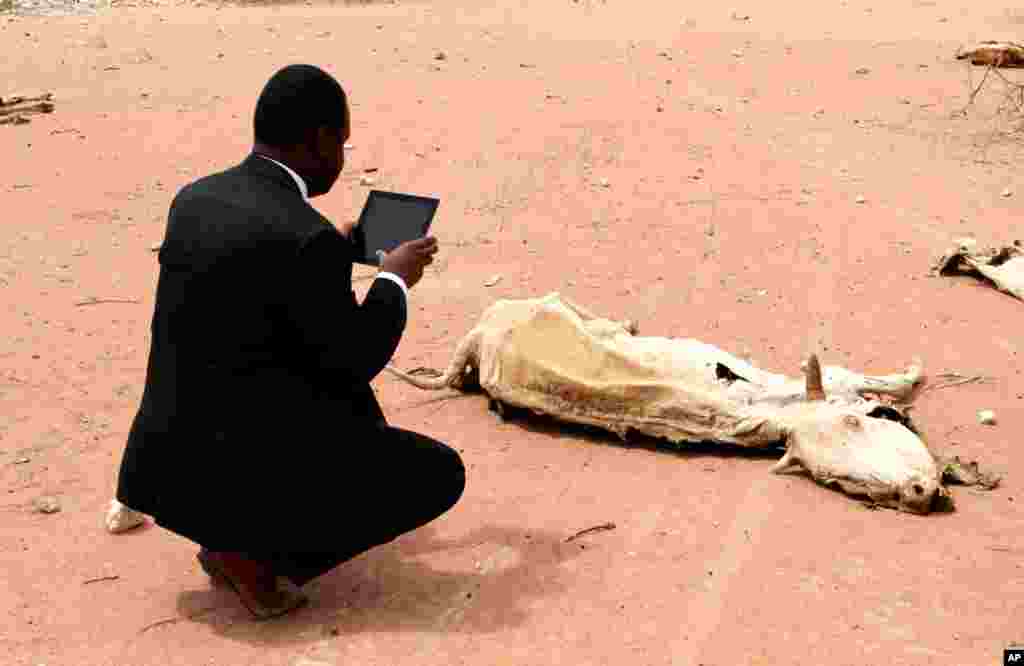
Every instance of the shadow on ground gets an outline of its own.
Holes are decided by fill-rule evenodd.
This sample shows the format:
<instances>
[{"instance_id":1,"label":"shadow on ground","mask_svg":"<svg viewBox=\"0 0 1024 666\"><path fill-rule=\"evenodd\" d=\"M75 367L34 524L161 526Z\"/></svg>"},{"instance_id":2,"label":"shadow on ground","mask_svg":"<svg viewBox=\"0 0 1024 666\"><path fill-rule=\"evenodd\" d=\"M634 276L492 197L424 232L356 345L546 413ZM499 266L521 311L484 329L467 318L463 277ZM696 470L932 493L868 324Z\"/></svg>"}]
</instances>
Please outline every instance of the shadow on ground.
<instances>
[{"instance_id":1,"label":"shadow on ground","mask_svg":"<svg viewBox=\"0 0 1024 666\"><path fill-rule=\"evenodd\" d=\"M209 626L216 634L231 640L266 646L312 642L335 636L368 632L489 633L526 623L532 601L566 593L560 565L584 552L586 546L578 542L567 543L565 534L492 526L482 527L454 540L438 539L430 525L353 559L305 587L312 603L294 614L266 622L254 622L226 588L182 591L178 599L178 615ZM436 568L430 560L447 562L446 569Z\"/></svg>"}]
</instances>

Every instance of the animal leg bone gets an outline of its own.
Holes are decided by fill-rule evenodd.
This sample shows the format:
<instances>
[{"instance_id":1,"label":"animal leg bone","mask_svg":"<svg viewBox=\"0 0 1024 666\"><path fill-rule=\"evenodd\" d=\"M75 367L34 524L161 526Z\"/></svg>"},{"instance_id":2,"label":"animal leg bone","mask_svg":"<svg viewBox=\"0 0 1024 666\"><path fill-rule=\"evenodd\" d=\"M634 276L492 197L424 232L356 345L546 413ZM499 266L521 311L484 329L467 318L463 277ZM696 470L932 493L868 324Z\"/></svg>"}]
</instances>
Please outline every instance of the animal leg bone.
<instances>
[{"instance_id":1,"label":"animal leg bone","mask_svg":"<svg viewBox=\"0 0 1024 666\"><path fill-rule=\"evenodd\" d=\"M461 340L446 371L438 377L425 378L399 370L389 363L384 369L393 375L421 389L428 390L438 390L446 388L457 388L461 386L464 373L469 365L476 365L476 361L480 340L483 334L483 329L475 329Z\"/></svg>"},{"instance_id":2,"label":"animal leg bone","mask_svg":"<svg viewBox=\"0 0 1024 666\"><path fill-rule=\"evenodd\" d=\"M923 364L920 358L915 358L904 372L878 376L860 374L839 366L829 366L824 369L824 383L827 393L834 394L863 396L865 394L885 395L901 399L907 398L913 391L915 386L921 381L923 373Z\"/></svg>"},{"instance_id":3,"label":"animal leg bone","mask_svg":"<svg viewBox=\"0 0 1024 666\"><path fill-rule=\"evenodd\" d=\"M921 359L915 358L905 372L879 376L859 375L855 390L858 394L871 393L902 398L907 397L921 380L922 376L923 365Z\"/></svg>"},{"instance_id":4,"label":"animal leg bone","mask_svg":"<svg viewBox=\"0 0 1024 666\"><path fill-rule=\"evenodd\" d=\"M795 445L791 444L781 459L774 464L770 471L776 474L780 474L785 472L792 468L801 464L799 458L796 453Z\"/></svg>"},{"instance_id":5,"label":"animal leg bone","mask_svg":"<svg viewBox=\"0 0 1024 666\"><path fill-rule=\"evenodd\" d=\"M560 301L568 308L575 313L585 322L606 318L594 314L586 308L568 299L563 296L559 296ZM627 319L615 322L620 324L632 335L636 335L639 330L638 322L632 319Z\"/></svg>"}]
</instances>

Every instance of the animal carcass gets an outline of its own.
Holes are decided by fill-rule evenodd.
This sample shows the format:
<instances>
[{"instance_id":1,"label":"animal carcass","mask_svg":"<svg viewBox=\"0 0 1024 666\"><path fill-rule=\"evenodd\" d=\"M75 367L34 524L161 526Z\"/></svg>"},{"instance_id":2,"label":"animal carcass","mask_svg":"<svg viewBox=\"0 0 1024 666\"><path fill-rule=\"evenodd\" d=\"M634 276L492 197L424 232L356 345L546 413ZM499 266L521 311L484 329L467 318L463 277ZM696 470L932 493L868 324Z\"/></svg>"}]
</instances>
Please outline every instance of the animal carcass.
<instances>
[{"instance_id":1,"label":"animal carcass","mask_svg":"<svg viewBox=\"0 0 1024 666\"><path fill-rule=\"evenodd\" d=\"M872 394L907 399L922 376L921 362L916 361L903 373L871 378L833 365L822 369L813 354L805 364L804 379L768 372L715 347L696 340L638 336L635 323L598 317L554 292L542 298L497 301L485 311L479 322L459 343L447 371L428 378L387 366L389 372L421 389L468 389L475 383L497 403L524 408L568 422L597 426L624 436L631 430L676 442L722 442L747 447L774 447L784 443L787 449L772 471L782 472L795 467L804 468L818 481L852 494L868 496L875 504L917 513L952 508L951 497L943 485L936 461L899 410L867 397Z\"/></svg>"},{"instance_id":2,"label":"animal carcass","mask_svg":"<svg viewBox=\"0 0 1024 666\"><path fill-rule=\"evenodd\" d=\"M1024 299L1024 252L1019 241L1014 241L1013 245L979 251L975 249L976 245L974 239L964 239L957 242L956 246L949 252L940 257L933 268L938 274L944 276L962 274L979 276L987 280L999 290L1020 299Z\"/></svg>"}]
</instances>

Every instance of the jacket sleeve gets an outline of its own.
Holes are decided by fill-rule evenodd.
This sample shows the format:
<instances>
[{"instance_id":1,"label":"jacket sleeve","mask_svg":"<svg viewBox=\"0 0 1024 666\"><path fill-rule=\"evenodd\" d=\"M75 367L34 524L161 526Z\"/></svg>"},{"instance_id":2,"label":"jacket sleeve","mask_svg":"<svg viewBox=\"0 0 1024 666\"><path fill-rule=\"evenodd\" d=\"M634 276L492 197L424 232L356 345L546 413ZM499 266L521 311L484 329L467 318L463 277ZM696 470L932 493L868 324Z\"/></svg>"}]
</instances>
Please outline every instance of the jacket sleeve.
<instances>
[{"instance_id":1,"label":"jacket sleeve","mask_svg":"<svg viewBox=\"0 0 1024 666\"><path fill-rule=\"evenodd\" d=\"M294 286L286 296L287 313L304 347L302 355L317 366L317 372L339 373L353 383L367 383L377 376L391 359L398 346L407 321L407 307L404 293L400 286L391 280L375 279L362 303L357 302L351 283L352 251L350 242L332 227L317 232L302 244L293 267Z\"/></svg>"}]
</instances>

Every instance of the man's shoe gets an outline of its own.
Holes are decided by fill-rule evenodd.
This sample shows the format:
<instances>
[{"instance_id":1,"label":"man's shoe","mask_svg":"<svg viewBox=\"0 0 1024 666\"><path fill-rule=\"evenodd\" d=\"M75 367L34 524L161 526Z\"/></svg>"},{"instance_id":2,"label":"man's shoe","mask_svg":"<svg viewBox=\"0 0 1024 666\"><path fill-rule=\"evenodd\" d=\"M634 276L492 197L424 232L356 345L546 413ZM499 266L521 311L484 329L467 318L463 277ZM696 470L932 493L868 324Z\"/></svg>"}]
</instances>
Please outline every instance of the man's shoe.
<instances>
[{"instance_id":1,"label":"man's shoe","mask_svg":"<svg viewBox=\"0 0 1024 666\"><path fill-rule=\"evenodd\" d=\"M214 552L204 550L200 550L199 559L201 564L214 581L219 580L229 585L236 593L243 604L256 619L263 620L279 617L308 603L308 599L295 584L285 578L276 576L264 564L245 558L240 553Z\"/></svg>"}]
</instances>

